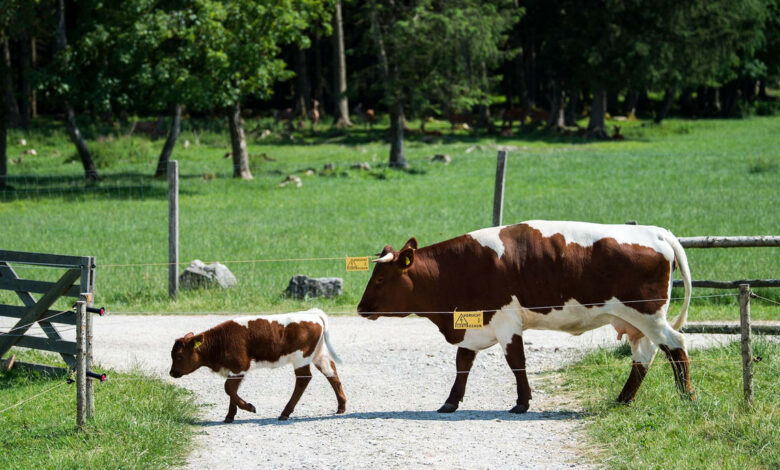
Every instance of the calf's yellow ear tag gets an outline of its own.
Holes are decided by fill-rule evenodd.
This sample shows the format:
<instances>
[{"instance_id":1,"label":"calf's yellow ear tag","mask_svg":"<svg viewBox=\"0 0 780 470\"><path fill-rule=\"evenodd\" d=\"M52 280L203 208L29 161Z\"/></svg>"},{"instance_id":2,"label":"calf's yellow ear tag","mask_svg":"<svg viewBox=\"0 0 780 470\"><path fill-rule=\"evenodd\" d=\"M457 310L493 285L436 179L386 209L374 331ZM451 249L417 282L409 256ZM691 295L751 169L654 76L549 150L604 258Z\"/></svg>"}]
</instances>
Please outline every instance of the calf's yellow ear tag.
<instances>
[{"instance_id":1,"label":"calf's yellow ear tag","mask_svg":"<svg viewBox=\"0 0 780 470\"><path fill-rule=\"evenodd\" d=\"M196 341L198 342L195 342L194 346L194 350L197 350L202 344L202 342L200 341Z\"/></svg>"},{"instance_id":2,"label":"calf's yellow ear tag","mask_svg":"<svg viewBox=\"0 0 780 470\"><path fill-rule=\"evenodd\" d=\"M405 257L405 266L409 266L411 263L410 259L408 258L410 257Z\"/></svg>"}]
</instances>

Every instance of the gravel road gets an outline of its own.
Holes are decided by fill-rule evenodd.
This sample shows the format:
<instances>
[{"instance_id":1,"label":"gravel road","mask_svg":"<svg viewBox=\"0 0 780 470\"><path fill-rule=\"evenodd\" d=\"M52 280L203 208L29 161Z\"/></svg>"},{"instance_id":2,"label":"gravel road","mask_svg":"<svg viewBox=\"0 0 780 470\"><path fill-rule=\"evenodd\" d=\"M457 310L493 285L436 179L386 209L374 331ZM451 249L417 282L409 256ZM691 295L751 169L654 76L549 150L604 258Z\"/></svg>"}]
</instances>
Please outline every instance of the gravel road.
<instances>
[{"instance_id":1,"label":"gravel road","mask_svg":"<svg viewBox=\"0 0 780 470\"><path fill-rule=\"evenodd\" d=\"M247 375L239 394L257 408L257 415L240 410L233 424L222 424L228 405L221 377L202 369L179 380L168 377L172 340L190 331L199 332L231 317L220 316L96 316L94 355L98 363L121 371L138 367L149 374L192 390L201 406L201 430L186 464L190 469L287 468L335 468L427 466L433 468L582 468L582 454L587 452L576 407L538 372L553 369L577 358L583 351L600 345L615 344L614 331L609 326L575 337L560 332L528 331L524 334L533 397L529 413L515 416L507 412L516 399L514 378L497 346L478 354L460 410L448 416L434 412L446 398L455 375L455 347L448 345L429 321L419 318L383 319L373 322L357 317L330 317L332 344L345 363L338 368L347 398L347 414L335 416L336 399L326 380L317 372L289 421L280 422L276 419L292 392L294 381L292 367L257 370ZM687 335L690 348L729 340L728 336ZM629 368L628 362L615 380L624 380Z\"/></svg>"}]
</instances>

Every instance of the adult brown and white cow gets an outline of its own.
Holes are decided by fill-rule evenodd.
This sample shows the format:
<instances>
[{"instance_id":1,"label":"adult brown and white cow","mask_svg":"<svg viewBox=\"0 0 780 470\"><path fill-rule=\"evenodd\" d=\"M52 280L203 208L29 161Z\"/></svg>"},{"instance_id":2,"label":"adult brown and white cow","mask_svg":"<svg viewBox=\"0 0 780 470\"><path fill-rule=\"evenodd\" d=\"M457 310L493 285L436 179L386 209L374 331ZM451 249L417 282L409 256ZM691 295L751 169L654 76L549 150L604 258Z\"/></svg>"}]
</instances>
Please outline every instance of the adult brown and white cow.
<instances>
[{"instance_id":1,"label":"adult brown and white cow","mask_svg":"<svg viewBox=\"0 0 780 470\"><path fill-rule=\"evenodd\" d=\"M346 400L335 364L341 362L330 343L327 316L320 309L312 309L304 312L254 317L242 317L224 322L198 335L190 333L176 340L171 352L172 364L170 375L175 378L191 373L203 366L226 377L224 388L230 399L229 410L224 422L229 423L233 421L238 408L254 413L255 407L238 396L237 391L247 371L251 368L275 368L290 364L294 367L296 382L293 394L280 416L280 420L288 419L312 377L309 365L313 363L328 379L336 395L338 404L337 413L345 413Z\"/></svg>"},{"instance_id":2,"label":"adult brown and white cow","mask_svg":"<svg viewBox=\"0 0 780 470\"><path fill-rule=\"evenodd\" d=\"M420 249L413 237L397 252L390 245L384 247L358 307L358 313L370 319L391 315L404 316L413 313L432 320L449 343L459 346L456 357L456 378L450 394L439 412L454 412L462 401L469 372L478 351L500 344L517 381L517 403L509 412L520 413L528 411L531 392L527 378L522 332L527 329L559 330L576 335L610 323L620 336L628 335L633 361L631 373L617 400L626 403L632 401L659 347L664 351L672 364L677 388L686 396L694 398L688 371L688 359L683 336L678 331L685 322L690 299L690 274L685 252L676 237L668 230L654 226L606 225L577 222L533 220L514 225L482 229ZM685 288L685 297L680 314L669 325L666 316L670 300L675 259L681 271ZM475 330L454 329L453 312L484 310L484 328Z\"/></svg>"}]
</instances>

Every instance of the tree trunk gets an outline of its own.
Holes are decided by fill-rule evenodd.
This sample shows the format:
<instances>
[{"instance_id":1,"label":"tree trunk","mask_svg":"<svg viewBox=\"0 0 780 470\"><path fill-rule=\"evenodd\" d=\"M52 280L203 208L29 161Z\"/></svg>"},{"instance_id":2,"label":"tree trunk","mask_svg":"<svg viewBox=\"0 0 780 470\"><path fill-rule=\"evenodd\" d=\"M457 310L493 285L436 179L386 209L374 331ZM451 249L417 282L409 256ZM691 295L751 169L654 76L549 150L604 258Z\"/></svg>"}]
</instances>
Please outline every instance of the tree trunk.
<instances>
[{"instance_id":1,"label":"tree trunk","mask_svg":"<svg viewBox=\"0 0 780 470\"><path fill-rule=\"evenodd\" d=\"M593 93L593 98L587 131L589 136L604 139L608 138L605 126L606 100L606 92L603 90L598 90Z\"/></svg>"},{"instance_id":2,"label":"tree trunk","mask_svg":"<svg viewBox=\"0 0 780 470\"><path fill-rule=\"evenodd\" d=\"M639 99L639 93L634 90L629 90L626 95L624 103L624 112L626 116L636 116L636 111L637 103Z\"/></svg>"},{"instance_id":3,"label":"tree trunk","mask_svg":"<svg viewBox=\"0 0 780 470\"><path fill-rule=\"evenodd\" d=\"M240 103L237 102L230 107L228 117L231 138L233 167L233 177L248 180L254 179L249 169L247 148L245 136L241 121L240 108Z\"/></svg>"},{"instance_id":4,"label":"tree trunk","mask_svg":"<svg viewBox=\"0 0 780 470\"><path fill-rule=\"evenodd\" d=\"M661 107L654 120L655 124L660 124L666 116L670 110L674 101L675 93L673 89L667 89L665 92L664 99L662 103Z\"/></svg>"},{"instance_id":5,"label":"tree trunk","mask_svg":"<svg viewBox=\"0 0 780 470\"><path fill-rule=\"evenodd\" d=\"M37 67L37 42L36 38L31 38L31 66L33 70ZM37 91L34 87L31 92L31 112L32 118L36 118L38 114L37 111Z\"/></svg>"},{"instance_id":6,"label":"tree trunk","mask_svg":"<svg viewBox=\"0 0 780 470\"><path fill-rule=\"evenodd\" d=\"M297 45L295 52L295 75L296 110L299 110L302 116L308 117L310 109L310 89L307 75L306 58L306 51Z\"/></svg>"},{"instance_id":7,"label":"tree trunk","mask_svg":"<svg viewBox=\"0 0 780 470\"><path fill-rule=\"evenodd\" d=\"M335 4L335 10L333 20L333 37L334 77L334 97L336 104L336 108L334 114L336 118L335 123L336 127L352 127L351 120L350 122L347 94L347 80L342 10L341 1L337 0Z\"/></svg>"},{"instance_id":8,"label":"tree trunk","mask_svg":"<svg viewBox=\"0 0 780 470\"><path fill-rule=\"evenodd\" d=\"M3 63L5 71L3 84L6 104L4 109L7 125L13 127L18 127L20 123L20 115L15 93L14 85L12 77L13 73L11 58L9 41L7 36L3 35L2 39L3 57Z\"/></svg>"},{"instance_id":9,"label":"tree trunk","mask_svg":"<svg viewBox=\"0 0 780 470\"><path fill-rule=\"evenodd\" d=\"M618 92L614 91L608 91L606 97L607 95L607 106L606 108L608 113L613 116L618 114L618 100L619 102Z\"/></svg>"},{"instance_id":10,"label":"tree trunk","mask_svg":"<svg viewBox=\"0 0 780 470\"><path fill-rule=\"evenodd\" d=\"M408 167L405 157L403 137L404 137L404 120L403 105L397 101L391 106L390 117L391 122L390 131L390 137L391 145L389 166L395 168L404 168Z\"/></svg>"},{"instance_id":11,"label":"tree trunk","mask_svg":"<svg viewBox=\"0 0 780 470\"><path fill-rule=\"evenodd\" d=\"M32 90L30 73L31 69L32 56L30 39L25 32L19 44L20 58L20 85L21 90L20 101L21 124L23 128L27 129L31 123L32 113L31 104Z\"/></svg>"},{"instance_id":12,"label":"tree trunk","mask_svg":"<svg viewBox=\"0 0 780 470\"><path fill-rule=\"evenodd\" d=\"M165 143L158 160L158 164L155 173L155 177L161 177L167 174L168 163L173 152L174 147L179 136L181 128L182 105L177 103L170 106L172 120L170 129Z\"/></svg>"},{"instance_id":13,"label":"tree trunk","mask_svg":"<svg viewBox=\"0 0 780 470\"><path fill-rule=\"evenodd\" d=\"M569 94L569 100L565 108L564 118L564 122L566 126L577 126L578 108L579 95L579 91L575 90L571 90Z\"/></svg>"},{"instance_id":14,"label":"tree trunk","mask_svg":"<svg viewBox=\"0 0 780 470\"><path fill-rule=\"evenodd\" d=\"M63 103L66 113L66 127L71 140L76 147L83 165L86 179L91 180L98 180L98 174L94 162L83 137L77 125L75 117L75 112L68 99L64 96ZM57 5L58 24L56 34L56 54L62 53L67 44L67 40L65 26L65 11L64 0L58 0Z\"/></svg>"},{"instance_id":15,"label":"tree trunk","mask_svg":"<svg viewBox=\"0 0 780 470\"><path fill-rule=\"evenodd\" d=\"M322 57L322 41L316 32L313 42L314 63L313 84L313 96L320 104L324 104L324 93L325 81L323 76Z\"/></svg>"},{"instance_id":16,"label":"tree trunk","mask_svg":"<svg viewBox=\"0 0 780 470\"><path fill-rule=\"evenodd\" d=\"M7 121L5 112L0 112L0 189L6 188L7 184ZM5 110L5 94L0 92L0 110ZM4 63L0 63L0 70L4 75L6 72Z\"/></svg>"},{"instance_id":17,"label":"tree trunk","mask_svg":"<svg viewBox=\"0 0 780 470\"><path fill-rule=\"evenodd\" d=\"M558 131L563 129L565 125L564 113L565 109L565 92L557 80L552 80L552 90L551 111L549 119L546 126L548 130Z\"/></svg>"}]
</instances>

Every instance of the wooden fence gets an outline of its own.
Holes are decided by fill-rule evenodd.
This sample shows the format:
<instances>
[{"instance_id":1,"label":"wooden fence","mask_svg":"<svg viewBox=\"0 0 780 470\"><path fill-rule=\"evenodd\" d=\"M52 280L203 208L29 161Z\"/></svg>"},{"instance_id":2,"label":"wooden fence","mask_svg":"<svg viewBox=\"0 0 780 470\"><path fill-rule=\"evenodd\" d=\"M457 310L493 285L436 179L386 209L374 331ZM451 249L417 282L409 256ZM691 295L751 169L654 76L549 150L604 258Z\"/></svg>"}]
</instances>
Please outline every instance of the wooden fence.
<instances>
[{"instance_id":1,"label":"wooden fence","mask_svg":"<svg viewBox=\"0 0 780 470\"><path fill-rule=\"evenodd\" d=\"M0 250L0 290L14 291L23 305L0 304L0 316L19 319L15 325L0 335L0 359L14 346L54 352L60 355L67 367L61 368L14 361L13 356L3 361L6 367L19 367L37 370L44 373L59 375L75 372L77 387L77 425L83 427L87 419L94 415L93 379L105 380L105 375L92 372L92 313L103 314L103 310L92 307L95 282L95 257L85 257ZM11 265L28 265L65 270L56 282L20 278ZM68 341L63 338L55 325L76 325L76 341ZM61 311L50 308L62 297L70 297L79 299L73 306ZM25 333L37 323L47 337L34 336ZM42 294L37 301L32 294Z\"/></svg>"}]
</instances>

